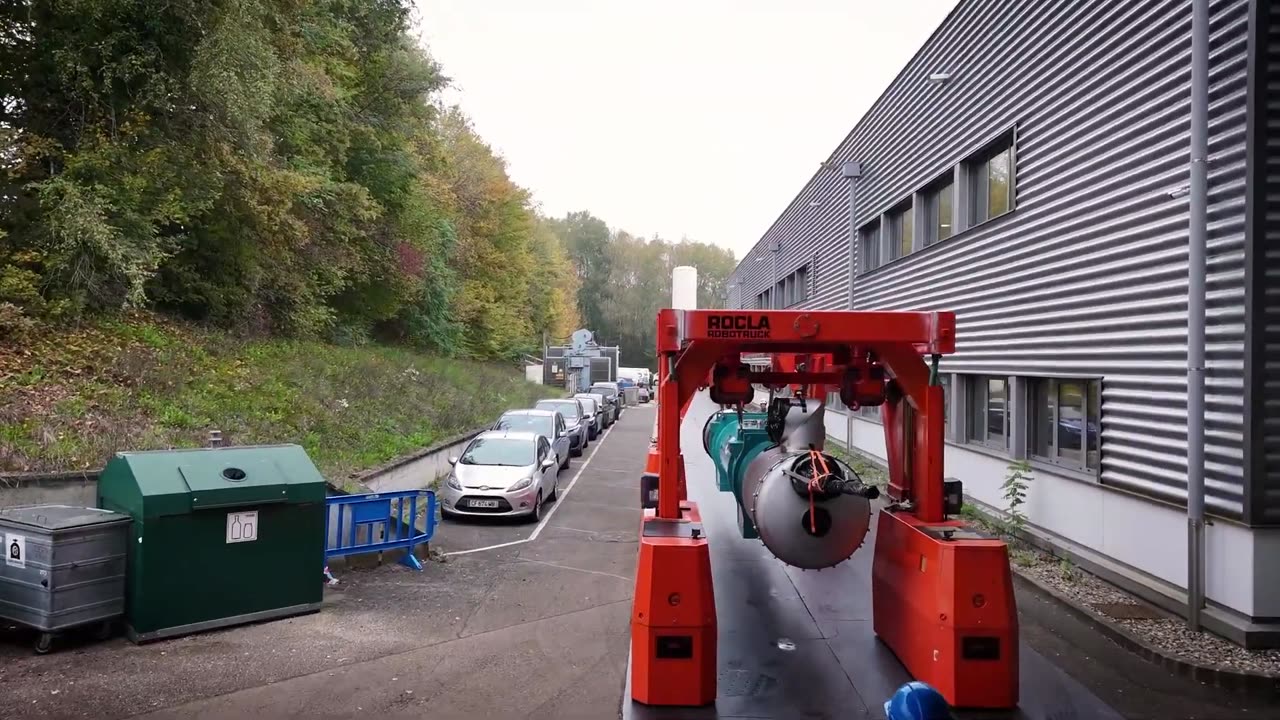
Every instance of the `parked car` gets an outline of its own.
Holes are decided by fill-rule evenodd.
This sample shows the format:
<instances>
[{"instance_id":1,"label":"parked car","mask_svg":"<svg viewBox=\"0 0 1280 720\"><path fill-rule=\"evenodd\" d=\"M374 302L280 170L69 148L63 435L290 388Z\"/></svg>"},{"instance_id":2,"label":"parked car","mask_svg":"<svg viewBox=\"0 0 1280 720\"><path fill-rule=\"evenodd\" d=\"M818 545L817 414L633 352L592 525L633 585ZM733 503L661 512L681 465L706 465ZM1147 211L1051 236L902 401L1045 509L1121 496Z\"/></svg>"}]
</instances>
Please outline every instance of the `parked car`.
<instances>
[{"instance_id":1,"label":"parked car","mask_svg":"<svg viewBox=\"0 0 1280 720\"><path fill-rule=\"evenodd\" d=\"M589 398L596 404L599 423L598 431L601 432L616 421L616 410L604 394L595 392L589 393L581 393L575 394L574 398Z\"/></svg>"},{"instance_id":2,"label":"parked car","mask_svg":"<svg viewBox=\"0 0 1280 720\"><path fill-rule=\"evenodd\" d=\"M556 411L526 409L509 411L503 414L490 430L528 431L539 434L547 438L557 459L559 469L565 469L569 466L571 441L567 433L567 429L563 416Z\"/></svg>"},{"instance_id":3,"label":"parked car","mask_svg":"<svg viewBox=\"0 0 1280 720\"><path fill-rule=\"evenodd\" d=\"M581 456L590 441L590 434L582 401L574 398L550 399L539 401L535 404L535 409L559 412L566 424L566 429L570 439L570 452L572 456Z\"/></svg>"},{"instance_id":4,"label":"parked car","mask_svg":"<svg viewBox=\"0 0 1280 720\"><path fill-rule=\"evenodd\" d=\"M472 439L460 456L448 458L452 468L440 496L442 514L446 516L526 516L535 522L541 519L543 505L556 499L558 492L558 461L548 439L536 432L499 430L484 432Z\"/></svg>"},{"instance_id":5,"label":"parked car","mask_svg":"<svg viewBox=\"0 0 1280 720\"><path fill-rule=\"evenodd\" d=\"M648 403L651 399L651 394L649 388L644 385L638 385L638 398L640 403Z\"/></svg>"},{"instance_id":6,"label":"parked car","mask_svg":"<svg viewBox=\"0 0 1280 720\"><path fill-rule=\"evenodd\" d=\"M623 400L622 392L618 384L613 382L598 382L591 385L590 391L604 395L612 403L615 409L615 420L619 418L622 413L625 404Z\"/></svg>"},{"instance_id":7,"label":"parked car","mask_svg":"<svg viewBox=\"0 0 1280 720\"><path fill-rule=\"evenodd\" d=\"M601 407L601 400L596 396L588 394L577 394L572 397L582 403L585 415L585 423L590 441L595 441L603 429L603 411Z\"/></svg>"}]
</instances>

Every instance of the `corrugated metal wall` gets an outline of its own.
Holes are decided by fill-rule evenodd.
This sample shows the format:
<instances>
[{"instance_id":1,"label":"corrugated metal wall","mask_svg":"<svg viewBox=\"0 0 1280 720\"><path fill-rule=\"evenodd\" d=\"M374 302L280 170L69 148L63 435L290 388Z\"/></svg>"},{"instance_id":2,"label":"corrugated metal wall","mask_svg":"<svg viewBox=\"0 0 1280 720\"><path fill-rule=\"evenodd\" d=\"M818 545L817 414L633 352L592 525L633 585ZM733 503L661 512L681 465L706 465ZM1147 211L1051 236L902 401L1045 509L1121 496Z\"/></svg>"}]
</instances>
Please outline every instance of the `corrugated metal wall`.
<instances>
[{"instance_id":1,"label":"corrugated metal wall","mask_svg":"<svg viewBox=\"0 0 1280 720\"><path fill-rule=\"evenodd\" d=\"M816 174L738 268L742 299L752 298L772 280L767 241L781 240L780 273L814 262L812 308L837 309L847 306L849 256L847 190L838 165L854 158L865 166L856 204L859 227L943 174L998 134L1017 127L1016 211L854 279L857 309L955 310L958 324L957 354L946 361L946 371L1020 374L1086 373L1104 376L1101 483L1175 502L1185 501L1185 390L1187 198L1189 135L1190 3L1171 0L964 0L832 155L830 168ZM1212 3L1207 449L1209 509L1218 514L1239 518L1243 505L1244 176L1248 0L1218 0ZM949 83L928 83L930 72L951 72Z\"/></svg>"},{"instance_id":2,"label":"corrugated metal wall","mask_svg":"<svg viewBox=\"0 0 1280 720\"><path fill-rule=\"evenodd\" d=\"M1253 425L1256 458L1252 466L1254 487L1251 520L1258 524L1280 524L1280 8L1268 0L1256 0L1255 13L1257 48L1254 56L1253 161L1257 165L1251 173L1253 209L1252 247L1254 276L1251 282L1253 315L1254 369L1251 398L1255 412L1262 416Z\"/></svg>"}]
</instances>

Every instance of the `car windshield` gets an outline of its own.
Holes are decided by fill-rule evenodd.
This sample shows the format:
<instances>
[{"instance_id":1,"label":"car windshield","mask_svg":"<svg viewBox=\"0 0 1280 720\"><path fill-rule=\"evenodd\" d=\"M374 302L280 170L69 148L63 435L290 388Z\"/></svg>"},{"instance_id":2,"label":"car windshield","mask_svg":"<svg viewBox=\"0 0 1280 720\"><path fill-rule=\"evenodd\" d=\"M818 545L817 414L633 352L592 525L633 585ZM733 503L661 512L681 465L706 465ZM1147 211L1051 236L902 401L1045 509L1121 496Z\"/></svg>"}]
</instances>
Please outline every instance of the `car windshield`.
<instances>
[{"instance_id":1,"label":"car windshield","mask_svg":"<svg viewBox=\"0 0 1280 720\"><path fill-rule=\"evenodd\" d=\"M614 391L610 388L605 386L593 386L592 390L604 395L607 397L612 395Z\"/></svg>"},{"instance_id":2,"label":"car windshield","mask_svg":"<svg viewBox=\"0 0 1280 720\"><path fill-rule=\"evenodd\" d=\"M527 439L499 438L478 438L471 443L458 462L467 465L507 466L528 466L534 464L535 454L535 443Z\"/></svg>"},{"instance_id":3,"label":"car windshield","mask_svg":"<svg viewBox=\"0 0 1280 720\"><path fill-rule=\"evenodd\" d=\"M576 402L566 401L541 401L536 404L537 409L552 411L558 411L568 420L577 420L580 416L579 407Z\"/></svg>"},{"instance_id":4,"label":"car windshield","mask_svg":"<svg viewBox=\"0 0 1280 720\"><path fill-rule=\"evenodd\" d=\"M501 429L517 431L527 431L541 434L549 438L553 438L554 418L549 415L522 414L503 415L497 423L496 429Z\"/></svg>"}]
</instances>

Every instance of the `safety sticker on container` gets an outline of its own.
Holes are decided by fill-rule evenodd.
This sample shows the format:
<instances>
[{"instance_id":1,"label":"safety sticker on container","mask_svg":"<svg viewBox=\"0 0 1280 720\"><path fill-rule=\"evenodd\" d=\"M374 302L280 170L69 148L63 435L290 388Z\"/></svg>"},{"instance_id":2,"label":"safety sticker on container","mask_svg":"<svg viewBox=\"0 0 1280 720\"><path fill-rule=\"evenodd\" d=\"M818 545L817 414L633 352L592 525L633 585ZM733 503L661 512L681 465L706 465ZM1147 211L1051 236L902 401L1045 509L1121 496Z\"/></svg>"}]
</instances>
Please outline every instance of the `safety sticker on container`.
<instances>
[{"instance_id":1,"label":"safety sticker on container","mask_svg":"<svg viewBox=\"0 0 1280 720\"><path fill-rule=\"evenodd\" d=\"M26 537L19 535L7 534L3 536L4 540L4 552L6 565L19 568L25 568L26 562Z\"/></svg>"},{"instance_id":2,"label":"safety sticker on container","mask_svg":"<svg viewBox=\"0 0 1280 720\"><path fill-rule=\"evenodd\" d=\"M252 511L227 513L226 544L256 541L258 534L258 511Z\"/></svg>"}]
</instances>

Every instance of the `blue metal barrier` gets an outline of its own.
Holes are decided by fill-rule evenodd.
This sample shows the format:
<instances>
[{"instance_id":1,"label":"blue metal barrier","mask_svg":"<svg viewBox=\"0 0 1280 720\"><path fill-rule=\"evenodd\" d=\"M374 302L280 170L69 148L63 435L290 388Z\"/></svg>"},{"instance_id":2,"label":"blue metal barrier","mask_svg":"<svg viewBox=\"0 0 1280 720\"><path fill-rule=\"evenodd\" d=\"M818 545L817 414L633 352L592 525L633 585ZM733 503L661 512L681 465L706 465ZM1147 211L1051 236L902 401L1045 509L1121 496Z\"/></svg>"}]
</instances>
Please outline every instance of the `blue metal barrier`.
<instances>
[{"instance_id":1,"label":"blue metal barrier","mask_svg":"<svg viewBox=\"0 0 1280 720\"><path fill-rule=\"evenodd\" d=\"M406 552L401 563L421 572L422 565L413 552L415 547L432 539L437 525L437 501L434 492L428 489L392 492L336 496L326 498L326 558L404 548ZM424 530L418 532L416 520L420 511L426 512Z\"/></svg>"}]
</instances>

